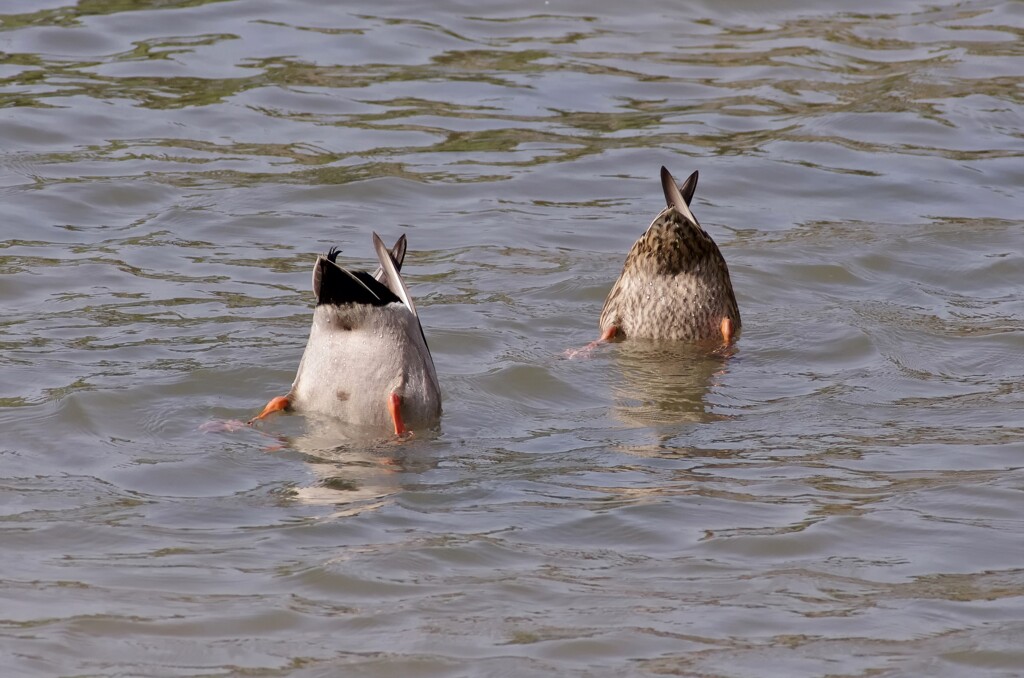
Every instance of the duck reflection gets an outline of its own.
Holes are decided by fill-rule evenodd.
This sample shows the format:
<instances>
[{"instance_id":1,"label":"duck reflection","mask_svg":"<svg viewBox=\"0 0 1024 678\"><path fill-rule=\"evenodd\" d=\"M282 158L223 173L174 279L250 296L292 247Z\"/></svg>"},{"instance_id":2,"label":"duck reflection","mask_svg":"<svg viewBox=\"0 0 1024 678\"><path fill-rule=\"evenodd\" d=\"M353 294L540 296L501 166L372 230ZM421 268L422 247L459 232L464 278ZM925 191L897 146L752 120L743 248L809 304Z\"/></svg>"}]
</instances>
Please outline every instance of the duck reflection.
<instances>
[{"instance_id":1,"label":"duck reflection","mask_svg":"<svg viewBox=\"0 0 1024 678\"><path fill-rule=\"evenodd\" d=\"M709 390L727 370L728 363L735 351L732 347L714 347L678 342L649 341L634 339L616 345L613 353L620 377L612 385L615 416L626 424L643 426L706 422L724 418L708 411L706 400Z\"/></svg>"},{"instance_id":2,"label":"duck reflection","mask_svg":"<svg viewBox=\"0 0 1024 678\"><path fill-rule=\"evenodd\" d=\"M363 431L335 420L310 416L305 418L305 431L298 435L280 438L284 447L299 453L314 476L312 481L292 489L292 498L304 504L333 506L337 509L334 515L351 515L374 510L387 504L390 498L403 490L403 479L406 473L420 473L433 467L436 463L430 455L423 454L423 441L430 437L428 432L413 439L400 439L382 440L378 431Z\"/></svg>"}]
</instances>

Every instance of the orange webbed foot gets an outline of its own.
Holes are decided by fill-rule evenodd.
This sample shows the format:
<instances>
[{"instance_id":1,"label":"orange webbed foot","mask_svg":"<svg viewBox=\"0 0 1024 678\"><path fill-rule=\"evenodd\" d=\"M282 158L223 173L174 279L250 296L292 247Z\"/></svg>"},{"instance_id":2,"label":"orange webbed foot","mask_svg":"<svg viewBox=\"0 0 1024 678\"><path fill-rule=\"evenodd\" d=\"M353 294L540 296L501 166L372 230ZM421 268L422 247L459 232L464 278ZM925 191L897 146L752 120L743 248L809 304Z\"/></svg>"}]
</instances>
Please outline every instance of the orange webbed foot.
<instances>
[{"instance_id":1,"label":"orange webbed foot","mask_svg":"<svg viewBox=\"0 0 1024 678\"><path fill-rule=\"evenodd\" d=\"M276 412L289 410L291 407L290 399L286 396L279 396L270 400L261 413L249 421L248 425L252 426L256 421L261 420Z\"/></svg>"},{"instance_id":2,"label":"orange webbed foot","mask_svg":"<svg viewBox=\"0 0 1024 678\"><path fill-rule=\"evenodd\" d=\"M585 357L602 343L610 342L618 333L618 327L613 325L605 329L600 337L596 340L579 349L567 349L564 354L568 359L573 359L579 357Z\"/></svg>"}]
</instances>

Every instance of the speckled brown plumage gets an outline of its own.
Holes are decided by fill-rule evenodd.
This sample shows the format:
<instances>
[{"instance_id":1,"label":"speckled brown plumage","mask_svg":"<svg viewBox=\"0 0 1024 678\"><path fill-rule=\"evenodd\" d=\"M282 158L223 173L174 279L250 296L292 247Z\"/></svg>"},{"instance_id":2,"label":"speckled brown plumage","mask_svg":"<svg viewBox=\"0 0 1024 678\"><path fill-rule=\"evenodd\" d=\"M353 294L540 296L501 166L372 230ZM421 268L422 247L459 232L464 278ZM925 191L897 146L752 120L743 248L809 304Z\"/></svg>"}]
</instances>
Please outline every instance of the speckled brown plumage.
<instances>
[{"instance_id":1,"label":"speckled brown plumage","mask_svg":"<svg viewBox=\"0 0 1024 678\"><path fill-rule=\"evenodd\" d=\"M722 340L722 319L729 319L733 337L740 330L740 316L726 263L714 240L701 227L688 208L699 175L695 171L681 188L677 188L671 174L663 166L662 181L667 205L628 252L623 270L608 294L600 318L602 333L616 327L616 336L691 341Z\"/></svg>"}]
</instances>

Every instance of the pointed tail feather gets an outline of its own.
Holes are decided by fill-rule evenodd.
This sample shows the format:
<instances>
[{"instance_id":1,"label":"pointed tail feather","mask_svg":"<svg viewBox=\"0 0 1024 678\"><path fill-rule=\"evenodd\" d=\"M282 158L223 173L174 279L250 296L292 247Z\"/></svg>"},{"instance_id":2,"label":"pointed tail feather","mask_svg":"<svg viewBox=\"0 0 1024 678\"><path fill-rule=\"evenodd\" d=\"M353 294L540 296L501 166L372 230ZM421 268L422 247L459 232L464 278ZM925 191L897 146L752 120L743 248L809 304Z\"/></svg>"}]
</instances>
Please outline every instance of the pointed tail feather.
<instances>
[{"instance_id":1,"label":"pointed tail feather","mask_svg":"<svg viewBox=\"0 0 1024 678\"><path fill-rule=\"evenodd\" d=\"M390 291L418 317L417 311L404 282L399 272L397 263L375 231L372 235L374 245L383 274L381 282L385 283Z\"/></svg>"},{"instance_id":2,"label":"pointed tail feather","mask_svg":"<svg viewBox=\"0 0 1024 678\"><path fill-rule=\"evenodd\" d=\"M407 239L403 233L398 239L390 251L392 257L396 264L396 269L400 272L405 258L407 246ZM382 267L378 266L374 272L373 277L380 282L384 282L383 278L384 272Z\"/></svg>"},{"instance_id":3,"label":"pointed tail feather","mask_svg":"<svg viewBox=\"0 0 1024 678\"><path fill-rule=\"evenodd\" d=\"M669 171L662 165L661 172L661 179L666 202L669 207L673 207L694 224L699 223L690 210L688 204L688 200L684 199L684 194L676 184L674 179ZM696 187L697 175L695 171L687 180L683 187L691 199Z\"/></svg>"},{"instance_id":4,"label":"pointed tail feather","mask_svg":"<svg viewBox=\"0 0 1024 678\"><path fill-rule=\"evenodd\" d=\"M690 205L697 185L698 177L698 171L694 171L680 187L680 192L688 206Z\"/></svg>"}]
</instances>

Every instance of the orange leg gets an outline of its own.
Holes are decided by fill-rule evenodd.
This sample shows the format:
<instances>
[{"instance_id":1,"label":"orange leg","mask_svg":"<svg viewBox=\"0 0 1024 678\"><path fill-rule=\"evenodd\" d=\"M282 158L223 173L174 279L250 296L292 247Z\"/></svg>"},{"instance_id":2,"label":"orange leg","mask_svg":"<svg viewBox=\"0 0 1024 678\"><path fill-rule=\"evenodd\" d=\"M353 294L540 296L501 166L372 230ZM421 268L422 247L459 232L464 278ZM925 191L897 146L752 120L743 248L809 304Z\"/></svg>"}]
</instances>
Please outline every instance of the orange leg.
<instances>
[{"instance_id":1,"label":"orange leg","mask_svg":"<svg viewBox=\"0 0 1024 678\"><path fill-rule=\"evenodd\" d=\"M730 318L723 317L720 325L720 329L724 342L727 344L731 342L733 335L733 324Z\"/></svg>"},{"instance_id":2,"label":"orange leg","mask_svg":"<svg viewBox=\"0 0 1024 678\"><path fill-rule=\"evenodd\" d=\"M402 418L401 411L401 397L395 393L391 393L388 398L388 409L394 424L395 436L403 436L407 431Z\"/></svg>"},{"instance_id":3,"label":"orange leg","mask_svg":"<svg viewBox=\"0 0 1024 678\"><path fill-rule=\"evenodd\" d=\"M601 343L610 341L618 334L618 326L612 325L607 328L597 340L591 342L585 346L579 349L570 349L565 352L566 357L570 359L587 354L596 348Z\"/></svg>"},{"instance_id":4,"label":"orange leg","mask_svg":"<svg viewBox=\"0 0 1024 678\"><path fill-rule=\"evenodd\" d=\"M270 400L261 413L248 422L251 427L257 420L261 420L267 417L274 412L290 410L291 404L290 399L286 396L279 396Z\"/></svg>"}]
</instances>

